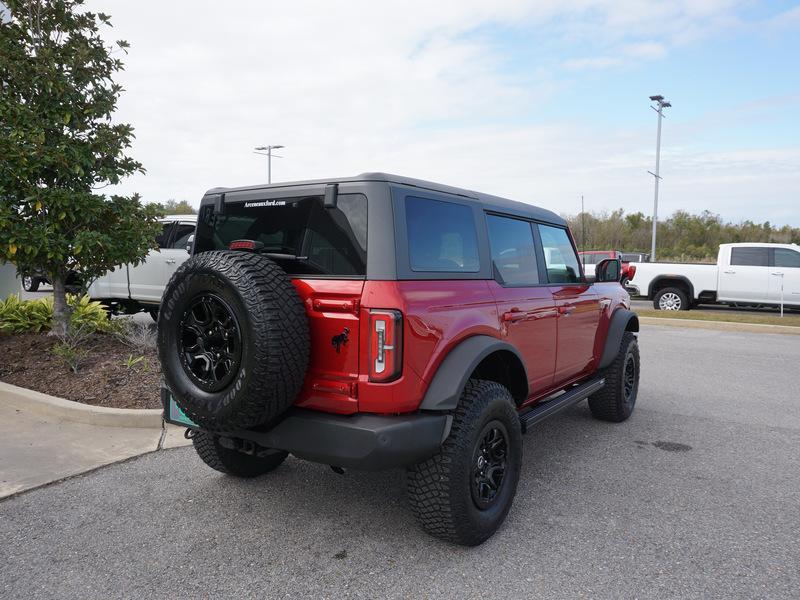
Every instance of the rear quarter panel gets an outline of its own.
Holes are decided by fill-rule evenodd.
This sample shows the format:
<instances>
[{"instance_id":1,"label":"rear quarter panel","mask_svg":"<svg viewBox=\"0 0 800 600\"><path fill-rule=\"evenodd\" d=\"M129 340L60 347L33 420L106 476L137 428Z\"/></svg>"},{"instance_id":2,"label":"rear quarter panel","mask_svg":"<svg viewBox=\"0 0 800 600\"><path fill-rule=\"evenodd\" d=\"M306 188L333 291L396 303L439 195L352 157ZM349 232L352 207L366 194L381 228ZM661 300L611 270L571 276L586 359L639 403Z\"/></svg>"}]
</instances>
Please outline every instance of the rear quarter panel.
<instances>
[{"instance_id":1,"label":"rear quarter panel","mask_svg":"<svg viewBox=\"0 0 800 600\"><path fill-rule=\"evenodd\" d=\"M652 298L651 290L653 282L660 277L682 277L690 281L694 290L694 298L696 299L701 291L717 291L718 267L714 264L651 263L633 263L637 269L630 283L639 290L640 295Z\"/></svg>"},{"instance_id":2,"label":"rear quarter panel","mask_svg":"<svg viewBox=\"0 0 800 600\"><path fill-rule=\"evenodd\" d=\"M403 372L399 379L390 383L375 384L368 381L369 359L366 352L361 353L359 396L359 410L363 412L386 413L400 413L416 410L423 398L428 385L442 361L452 348L467 337L481 334L499 337L499 324L496 305L488 287L487 280L432 280L428 281L369 281L365 284L362 299L362 323L366 322L369 309L395 308L403 312ZM368 327L361 326L361 348L368 348Z\"/></svg>"}]
</instances>

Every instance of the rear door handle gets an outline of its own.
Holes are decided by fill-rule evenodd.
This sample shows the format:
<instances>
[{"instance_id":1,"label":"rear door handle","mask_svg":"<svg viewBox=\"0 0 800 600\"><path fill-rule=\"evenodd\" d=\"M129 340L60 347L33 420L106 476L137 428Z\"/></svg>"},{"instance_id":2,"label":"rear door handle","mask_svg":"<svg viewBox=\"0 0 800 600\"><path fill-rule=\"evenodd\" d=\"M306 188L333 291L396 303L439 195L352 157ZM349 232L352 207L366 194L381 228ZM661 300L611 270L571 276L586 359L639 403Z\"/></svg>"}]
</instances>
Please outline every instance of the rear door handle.
<instances>
[{"instance_id":1,"label":"rear door handle","mask_svg":"<svg viewBox=\"0 0 800 600\"><path fill-rule=\"evenodd\" d=\"M773 272L772 275L775 276L782 276L785 274L782 272Z\"/></svg>"},{"instance_id":2,"label":"rear door handle","mask_svg":"<svg viewBox=\"0 0 800 600\"><path fill-rule=\"evenodd\" d=\"M574 312L576 307L572 306L559 306L558 309L558 313L561 315L568 316Z\"/></svg>"},{"instance_id":3,"label":"rear door handle","mask_svg":"<svg viewBox=\"0 0 800 600\"><path fill-rule=\"evenodd\" d=\"M724 273L727 274L734 274L737 272L734 270L725 270Z\"/></svg>"},{"instance_id":4,"label":"rear door handle","mask_svg":"<svg viewBox=\"0 0 800 600\"><path fill-rule=\"evenodd\" d=\"M165 262L168 264L173 264L177 261L174 259L167 259Z\"/></svg>"}]
</instances>

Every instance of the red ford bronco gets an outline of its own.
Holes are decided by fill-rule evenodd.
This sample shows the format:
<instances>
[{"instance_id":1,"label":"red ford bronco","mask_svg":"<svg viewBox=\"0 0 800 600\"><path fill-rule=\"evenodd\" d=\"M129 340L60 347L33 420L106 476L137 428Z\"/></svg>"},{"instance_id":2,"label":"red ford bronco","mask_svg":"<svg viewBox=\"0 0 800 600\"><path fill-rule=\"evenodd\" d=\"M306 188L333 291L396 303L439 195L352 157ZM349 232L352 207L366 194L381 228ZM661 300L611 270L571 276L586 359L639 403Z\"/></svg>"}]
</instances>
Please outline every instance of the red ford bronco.
<instances>
[{"instance_id":1,"label":"red ford bronco","mask_svg":"<svg viewBox=\"0 0 800 600\"><path fill-rule=\"evenodd\" d=\"M406 468L409 504L425 531L464 546L480 544L497 530L511 507L521 469L523 432L535 423L587 397L593 416L615 423L629 418L636 400L639 376L638 319L629 309L629 296L620 285L620 261L599 262L593 282L584 277L570 231L562 217L532 205L438 184L374 172L355 177L208 191L202 201L191 258L178 269L167 286L158 322L159 352L166 384L162 392L166 420L185 426L201 459L214 469L239 477L255 477L277 468L289 454L342 469Z\"/></svg>"}]
</instances>

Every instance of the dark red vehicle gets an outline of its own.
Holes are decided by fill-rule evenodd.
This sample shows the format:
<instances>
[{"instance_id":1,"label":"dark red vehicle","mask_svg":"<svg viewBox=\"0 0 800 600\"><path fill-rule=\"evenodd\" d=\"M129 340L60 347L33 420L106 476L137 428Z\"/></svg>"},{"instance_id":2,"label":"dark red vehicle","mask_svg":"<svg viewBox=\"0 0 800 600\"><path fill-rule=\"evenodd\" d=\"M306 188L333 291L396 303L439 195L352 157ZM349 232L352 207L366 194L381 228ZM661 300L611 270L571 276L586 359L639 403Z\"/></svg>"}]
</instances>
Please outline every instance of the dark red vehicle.
<instances>
[{"instance_id":1,"label":"dark red vehicle","mask_svg":"<svg viewBox=\"0 0 800 600\"><path fill-rule=\"evenodd\" d=\"M584 267L584 271L593 271L596 264L609 259L617 259L621 261L621 277L620 281L624 288L633 277L636 271L636 267L626 260L622 252L613 250L607 251L582 251L578 253Z\"/></svg>"},{"instance_id":2,"label":"dark red vehicle","mask_svg":"<svg viewBox=\"0 0 800 600\"><path fill-rule=\"evenodd\" d=\"M565 407L587 398L594 417L623 422L634 410L639 380L638 319L629 309L629 296L619 284L619 261L598 263L595 281L585 279L568 226L557 214L526 204L428 182L376 173L349 178L209 191L202 200L192 257L174 274L167 287L159 318L159 349L166 385L162 393L167 421L187 426L198 454L211 467L234 476L253 477L277 468L289 454L342 469L407 468L410 506L427 532L457 543L475 546L491 536L504 520L515 494L522 458L522 432Z\"/></svg>"}]
</instances>

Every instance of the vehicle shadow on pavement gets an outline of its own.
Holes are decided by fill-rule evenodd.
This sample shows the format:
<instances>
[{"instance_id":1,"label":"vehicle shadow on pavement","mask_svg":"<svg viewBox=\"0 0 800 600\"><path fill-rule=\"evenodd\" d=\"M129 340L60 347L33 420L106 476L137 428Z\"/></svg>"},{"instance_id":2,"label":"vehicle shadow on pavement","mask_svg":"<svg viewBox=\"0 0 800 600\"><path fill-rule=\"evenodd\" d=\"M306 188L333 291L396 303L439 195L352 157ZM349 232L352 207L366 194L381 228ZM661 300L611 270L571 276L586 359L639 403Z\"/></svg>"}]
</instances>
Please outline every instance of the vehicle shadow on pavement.
<instances>
[{"instance_id":1,"label":"vehicle shadow on pavement","mask_svg":"<svg viewBox=\"0 0 800 600\"><path fill-rule=\"evenodd\" d=\"M320 529L332 532L331 539L346 540L354 535L381 539L395 546L402 540L410 542L411 546L436 544L452 552L456 547L430 539L417 525L408 507L405 492L405 473L401 470L370 472L348 470L343 476L325 466L290 458L277 471L252 480L241 480L219 475L209 470L195 475L187 485L194 498L192 508L196 518L207 518L209 527L218 518L220 495L224 495L230 514L249 515L249 527L277 530L282 526L298 532L305 530L314 537ZM537 512L537 507L549 503L546 493L556 493L562 485L570 489L570 480L612 445L625 444L625 436L620 440L619 430L627 425L601 423L593 419L585 403L565 411L533 429L524 436L524 457L518 495L507 522L502 529L512 529L530 521L531 512ZM304 543L298 534L297 543ZM546 492L539 492L543 485Z\"/></svg>"}]
</instances>

